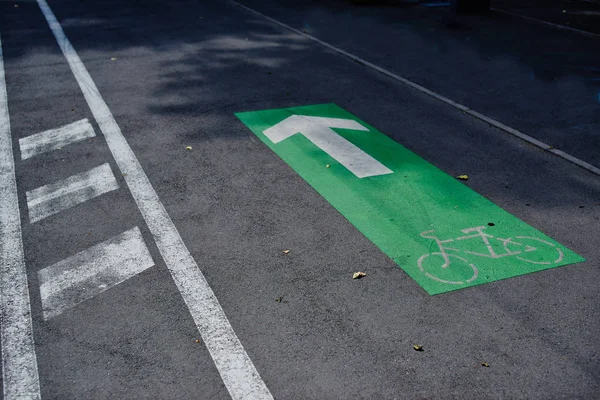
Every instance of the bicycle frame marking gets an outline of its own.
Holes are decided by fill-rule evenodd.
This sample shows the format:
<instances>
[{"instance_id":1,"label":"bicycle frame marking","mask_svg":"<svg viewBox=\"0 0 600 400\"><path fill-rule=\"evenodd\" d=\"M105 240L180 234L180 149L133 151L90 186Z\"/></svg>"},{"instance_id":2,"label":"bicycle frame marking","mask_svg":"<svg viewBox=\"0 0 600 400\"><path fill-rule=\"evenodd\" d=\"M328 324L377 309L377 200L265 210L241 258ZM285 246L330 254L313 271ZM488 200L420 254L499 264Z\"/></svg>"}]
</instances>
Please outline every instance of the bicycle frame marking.
<instances>
[{"instance_id":1,"label":"bicycle frame marking","mask_svg":"<svg viewBox=\"0 0 600 400\"><path fill-rule=\"evenodd\" d=\"M490 237L500 241L504 244L510 243L512 239L506 239L498 238L492 235L482 232L487 227L483 226L477 226L479 227L468 228L460 230L464 233L476 232L478 233L468 236L463 236L452 239L441 240L434 236L426 236L424 235L435 231L433 230L426 231L421 233L421 237L434 239L440 248L440 252L447 255L446 251L451 251L462 252L483 257L494 258L494 259L509 256L520 254L523 252L519 251L513 252L508 249L508 252L503 254L498 254L490 244ZM489 252L489 254L481 253L444 246L444 244L456 241L462 241L476 238L481 238Z\"/></svg>"},{"instance_id":2,"label":"bicycle frame marking","mask_svg":"<svg viewBox=\"0 0 600 400\"><path fill-rule=\"evenodd\" d=\"M434 240L439 248L439 252L431 252L420 257L418 261L419 268L424 274L430 278L446 284L462 285L475 281L479 274L478 268L472 263L462 257L457 256L456 253L463 253L493 259L498 259L506 257L514 256L520 260L529 263L547 265L561 262L565 256L562 250L551 243L545 240L533 237L520 236L516 236L517 239L524 239L541 243L552 248L558 253L558 257L551 261L539 261L518 257L524 253L534 252L539 249L535 247L524 243L515 242L512 238L501 238L484 232L485 226L477 226L475 227L460 229L466 236L461 236L451 239L442 240L433 234L436 230L431 230L425 231L420 234L421 237ZM451 266L450 256L462 261L472 269L472 275L469 279L459 280L453 280L443 279L428 271L423 267L423 261L431 255L441 255L445 262L440 266L443 270ZM489 253L483 253L467 250L463 250L445 245L447 243L458 241L474 240L475 239L481 239ZM502 243L505 253L497 253L490 241L492 238ZM520 246L524 249L514 251L509 248L509 245ZM468 234L476 231L476 233L469 235Z\"/></svg>"}]
</instances>

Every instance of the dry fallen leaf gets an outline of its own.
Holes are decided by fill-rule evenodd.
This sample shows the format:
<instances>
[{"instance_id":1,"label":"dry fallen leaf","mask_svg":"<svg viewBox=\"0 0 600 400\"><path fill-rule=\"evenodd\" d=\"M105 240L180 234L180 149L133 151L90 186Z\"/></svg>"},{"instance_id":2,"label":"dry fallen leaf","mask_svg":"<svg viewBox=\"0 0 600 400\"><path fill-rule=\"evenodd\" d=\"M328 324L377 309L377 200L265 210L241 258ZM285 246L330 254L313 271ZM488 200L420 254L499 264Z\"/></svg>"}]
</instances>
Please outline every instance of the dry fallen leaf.
<instances>
[{"instance_id":1,"label":"dry fallen leaf","mask_svg":"<svg viewBox=\"0 0 600 400\"><path fill-rule=\"evenodd\" d=\"M274 300L279 303L283 301L283 296L281 296L277 298Z\"/></svg>"},{"instance_id":2,"label":"dry fallen leaf","mask_svg":"<svg viewBox=\"0 0 600 400\"><path fill-rule=\"evenodd\" d=\"M186 146L187 151L188 150L192 150L192 146Z\"/></svg>"},{"instance_id":3,"label":"dry fallen leaf","mask_svg":"<svg viewBox=\"0 0 600 400\"><path fill-rule=\"evenodd\" d=\"M289 254L290 252L290 250L283 250L282 253L285 254Z\"/></svg>"},{"instance_id":4,"label":"dry fallen leaf","mask_svg":"<svg viewBox=\"0 0 600 400\"><path fill-rule=\"evenodd\" d=\"M201 342L198 338L197 340L196 338L195 343L200 343Z\"/></svg>"},{"instance_id":5,"label":"dry fallen leaf","mask_svg":"<svg viewBox=\"0 0 600 400\"><path fill-rule=\"evenodd\" d=\"M464 181L468 180L468 175L461 175L457 176L457 179L462 180L466 180Z\"/></svg>"},{"instance_id":6,"label":"dry fallen leaf","mask_svg":"<svg viewBox=\"0 0 600 400\"><path fill-rule=\"evenodd\" d=\"M423 351L423 346L418 344L414 344L416 345L413 345L413 349L416 351Z\"/></svg>"},{"instance_id":7,"label":"dry fallen leaf","mask_svg":"<svg viewBox=\"0 0 600 400\"><path fill-rule=\"evenodd\" d=\"M487 362L483 362L482 361L481 366L485 367L489 367L489 364Z\"/></svg>"},{"instance_id":8,"label":"dry fallen leaf","mask_svg":"<svg viewBox=\"0 0 600 400\"><path fill-rule=\"evenodd\" d=\"M353 279L359 279L366 276L366 273L364 272L358 271L360 272L355 272L353 275Z\"/></svg>"}]
</instances>

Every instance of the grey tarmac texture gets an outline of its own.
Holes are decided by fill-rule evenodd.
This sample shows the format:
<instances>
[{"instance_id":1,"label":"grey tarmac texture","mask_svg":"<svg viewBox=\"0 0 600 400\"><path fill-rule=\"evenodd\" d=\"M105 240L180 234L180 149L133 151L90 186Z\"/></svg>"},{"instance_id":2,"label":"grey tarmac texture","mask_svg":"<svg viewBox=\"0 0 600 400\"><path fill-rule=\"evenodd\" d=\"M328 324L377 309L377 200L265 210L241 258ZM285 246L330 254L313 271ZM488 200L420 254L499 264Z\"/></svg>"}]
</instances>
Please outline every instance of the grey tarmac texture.
<instances>
[{"instance_id":1,"label":"grey tarmac texture","mask_svg":"<svg viewBox=\"0 0 600 400\"><path fill-rule=\"evenodd\" d=\"M540 397L594 398L600 389L598 353L600 253L600 180L578 167L502 133L450 107L267 22L222 2L78 2L67 0L49 3L82 59L190 251L212 287L241 342L276 399ZM96 138L15 163L41 388L43 398L228 398L227 392L203 343L196 343L197 331L122 177L116 176L121 188L33 224L28 224L25 192L107 162L118 171L95 122ZM449 174L469 174L468 186L585 257L588 262L431 297L364 237L235 118L233 112L322 103L333 102L365 120ZM94 121L75 80L35 2L0 3L0 20L15 156L20 138L85 118ZM47 322L43 320L37 271L138 225L156 266ZM351 280L352 272L367 271L365 279ZM424 223L428 216L415 214L415 223ZM424 345L423 353L412 350L415 343Z\"/></svg>"}]
</instances>

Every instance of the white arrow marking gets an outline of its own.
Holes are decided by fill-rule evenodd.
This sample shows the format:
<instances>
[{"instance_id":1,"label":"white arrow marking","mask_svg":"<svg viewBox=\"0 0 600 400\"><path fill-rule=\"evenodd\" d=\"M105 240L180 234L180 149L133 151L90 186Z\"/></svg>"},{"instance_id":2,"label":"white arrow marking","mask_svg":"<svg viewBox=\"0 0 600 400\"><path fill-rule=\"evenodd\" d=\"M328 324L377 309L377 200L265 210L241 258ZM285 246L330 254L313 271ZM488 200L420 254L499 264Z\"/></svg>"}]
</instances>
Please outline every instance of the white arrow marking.
<instances>
[{"instance_id":1,"label":"white arrow marking","mask_svg":"<svg viewBox=\"0 0 600 400\"><path fill-rule=\"evenodd\" d=\"M359 178L389 174L394 173L378 161L344 138L330 128L350 129L364 131L369 130L357 122L349 119L317 117L293 115L263 132L273 143L277 143L298 133L303 135L319 148L327 153Z\"/></svg>"}]
</instances>

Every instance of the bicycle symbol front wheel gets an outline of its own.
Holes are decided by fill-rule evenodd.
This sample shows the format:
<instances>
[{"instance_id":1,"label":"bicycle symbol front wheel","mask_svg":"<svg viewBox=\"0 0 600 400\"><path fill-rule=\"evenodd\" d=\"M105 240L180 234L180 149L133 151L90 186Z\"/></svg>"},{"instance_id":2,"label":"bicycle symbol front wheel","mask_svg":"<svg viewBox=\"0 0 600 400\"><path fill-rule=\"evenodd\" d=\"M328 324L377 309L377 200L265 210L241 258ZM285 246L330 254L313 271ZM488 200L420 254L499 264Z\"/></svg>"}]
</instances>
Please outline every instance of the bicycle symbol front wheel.
<instances>
[{"instance_id":1,"label":"bicycle symbol front wheel","mask_svg":"<svg viewBox=\"0 0 600 400\"><path fill-rule=\"evenodd\" d=\"M446 266L446 260L441 252L427 253L418 259L418 268L428 277L439 282L449 284L460 285L472 282L477 278L478 274L477 267L464 258L452 254L448 254L450 262Z\"/></svg>"},{"instance_id":2,"label":"bicycle symbol front wheel","mask_svg":"<svg viewBox=\"0 0 600 400\"><path fill-rule=\"evenodd\" d=\"M548 265L558 263L563 260L564 256L563 251L553 244L544 240L532 237L520 236L515 236L516 241L512 243L512 238L505 242L504 246L508 253L511 253L508 245L519 245L520 254L515 256L516 259L535 264Z\"/></svg>"}]
</instances>

